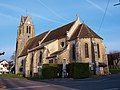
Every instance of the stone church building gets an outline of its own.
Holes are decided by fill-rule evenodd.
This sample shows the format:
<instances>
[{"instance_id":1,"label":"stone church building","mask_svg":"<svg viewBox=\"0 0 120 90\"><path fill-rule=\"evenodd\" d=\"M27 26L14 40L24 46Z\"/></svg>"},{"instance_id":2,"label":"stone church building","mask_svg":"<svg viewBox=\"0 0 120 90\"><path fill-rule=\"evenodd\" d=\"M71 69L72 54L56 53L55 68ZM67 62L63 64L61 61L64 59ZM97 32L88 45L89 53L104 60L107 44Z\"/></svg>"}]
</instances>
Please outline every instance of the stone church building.
<instances>
[{"instance_id":1,"label":"stone church building","mask_svg":"<svg viewBox=\"0 0 120 90\"><path fill-rule=\"evenodd\" d=\"M69 23L54 30L50 30L35 36L35 29L30 16L22 16L18 30L16 44L16 69L15 67L16 74L21 73L25 74L26 77L34 76L39 73L39 69L42 68L42 64L51 63L63 64L64 63L69 64L67 63L78 62L89 63L89 66L91 71L95 69L96 74L100 75L101 74L106 74L109 72L108 68L108 64L106 52L106 48L104 44L103 43L103 39L92 30L86 25L80 21L79 17L74 21Z\"/></svg>"}]
</instances>

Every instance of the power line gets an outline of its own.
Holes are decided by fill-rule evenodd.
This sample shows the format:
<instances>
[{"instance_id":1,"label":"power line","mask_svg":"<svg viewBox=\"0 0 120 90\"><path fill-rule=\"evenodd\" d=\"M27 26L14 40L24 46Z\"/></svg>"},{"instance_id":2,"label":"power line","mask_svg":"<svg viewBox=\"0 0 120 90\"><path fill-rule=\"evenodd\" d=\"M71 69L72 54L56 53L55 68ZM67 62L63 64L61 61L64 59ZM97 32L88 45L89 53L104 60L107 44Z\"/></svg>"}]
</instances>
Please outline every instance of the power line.
<instances>
[{"instance_id":1,"label":"power line","mask_svg":"<svg viewBox=\"0 0 120 90\"><path fill-rule=\"evenodd\" d=\"M108 0L105 10L104 14L102 18L102 20L100 26L98 30L98 33L100 31L103 24L103 23L106 13L107 12L110 0Z\"/></svg>"},{"instance_id":2,"label":"power line","mask_svg":"<svg viewBox=\"0 0 120 90\"><path fill-rule=\"evenodd\" d=\"M52 13L59 18L63 19L65 21L69 21L69 20L63 17L58 14L52 9L50 8L40 0L37 0L42 6L46 8Z\"/></svg>"}]
</instances>

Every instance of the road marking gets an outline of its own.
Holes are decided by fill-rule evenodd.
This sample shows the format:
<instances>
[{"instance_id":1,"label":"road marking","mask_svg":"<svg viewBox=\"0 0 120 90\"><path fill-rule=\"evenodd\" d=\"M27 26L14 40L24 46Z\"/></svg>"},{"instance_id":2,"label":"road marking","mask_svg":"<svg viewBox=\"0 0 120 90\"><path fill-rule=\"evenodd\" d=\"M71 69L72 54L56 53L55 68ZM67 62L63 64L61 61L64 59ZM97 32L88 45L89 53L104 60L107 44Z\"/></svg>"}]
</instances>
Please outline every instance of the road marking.
<instances>
[{"instance_id":1,"label":"road marking","mask_svg":"<svg viewBox=\"0 0 120 90\"><path fill-rule=\"evenodd\" d=\"M6 90L15 90L24 89L31 88L44 87L49 87L51 85L46 85L42 86L34 86L22 87L13 88L5 89Z\"/></svg>"},{"instance_id":2,"label":"road marking","mask_svg":"<svg viewBox=\"0 0 120 90\"><path fill-rule=\"evenodd\" d=\"M119 88L111 88L109 89L104 89L107 90L119 90Z\"/></svg>"}]
</instances>

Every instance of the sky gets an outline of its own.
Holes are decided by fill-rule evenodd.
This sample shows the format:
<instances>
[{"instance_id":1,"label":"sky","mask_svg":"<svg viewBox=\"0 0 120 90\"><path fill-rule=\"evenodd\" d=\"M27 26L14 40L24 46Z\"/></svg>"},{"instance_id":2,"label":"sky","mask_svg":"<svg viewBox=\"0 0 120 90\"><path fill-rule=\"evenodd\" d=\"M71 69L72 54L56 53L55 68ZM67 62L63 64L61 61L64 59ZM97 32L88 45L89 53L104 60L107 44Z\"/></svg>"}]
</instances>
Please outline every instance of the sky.
<instances>
[{"instance_id":1,"label":"sky","mask_svg":"<svg viewBox=\"0 0 120 90\"><path fill-rule=\"evenodd\" d=\"M0 59L3 59L10 60L11 55L14 53L16 45L17 32L20 21L21 16L27 16L27 15L31 16L33 24L34 24L36 32L36 36L37 35L48 30L52 30L59 27L69 23L75 20L79 15L81 22L82 22L89 26L90 28L104 39L103 41L106 47L107 53L115 51L120 51L120 5L118 6L112 6L115 4L119 2L119 0L0 0L0 52L5 52L5 55L1 56L0 55ZM108 4L108 8L107 6Z\"/></svg>"}]
</instances>

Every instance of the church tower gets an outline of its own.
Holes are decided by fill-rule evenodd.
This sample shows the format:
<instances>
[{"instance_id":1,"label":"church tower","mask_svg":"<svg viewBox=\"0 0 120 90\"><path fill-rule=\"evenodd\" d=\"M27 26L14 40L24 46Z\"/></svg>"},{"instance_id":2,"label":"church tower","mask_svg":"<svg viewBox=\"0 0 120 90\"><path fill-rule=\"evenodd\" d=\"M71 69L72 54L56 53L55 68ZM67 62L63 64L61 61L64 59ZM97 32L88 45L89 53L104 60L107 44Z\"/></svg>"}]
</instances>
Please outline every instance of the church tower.
<instances>
[{"instance_id":1,"label":"church tower","mask_svg":"<svg viewBox=\"0 0 120 90\"><path fill-rule=\"evenodd\" d=\"M31 20L30 16L21 16L21 19L20 24L18 28L17 34L16 47L16 58L15 62L16 66L14 67L16 67L15 72L17 75L19 73L20 65L20 64L22 60L20 58L19 60L19 55L20 55L24 47L29 39L35 36L35 31L34 26L32 22L32 18Z\"/></svg>"}]
</instances>

